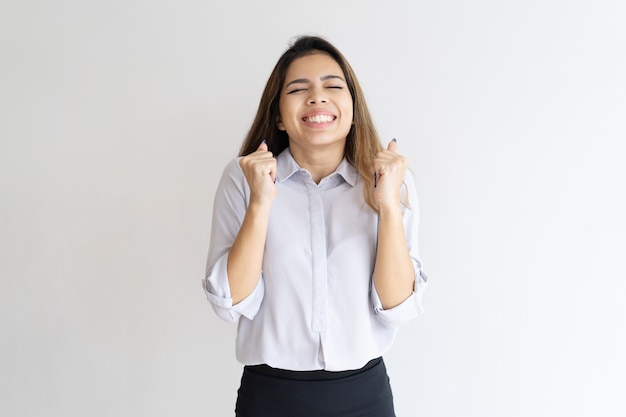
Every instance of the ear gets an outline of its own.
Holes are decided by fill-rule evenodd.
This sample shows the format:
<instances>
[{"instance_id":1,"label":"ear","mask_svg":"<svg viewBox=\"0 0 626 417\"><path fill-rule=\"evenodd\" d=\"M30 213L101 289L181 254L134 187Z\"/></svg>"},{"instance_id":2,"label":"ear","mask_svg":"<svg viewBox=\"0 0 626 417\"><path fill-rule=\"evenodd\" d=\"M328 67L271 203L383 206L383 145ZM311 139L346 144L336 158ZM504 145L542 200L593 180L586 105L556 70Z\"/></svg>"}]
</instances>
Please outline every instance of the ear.
<instances>
[{"instance_id":1,"label":"ear","mask_svg":"<svg viewBox=\"0 0 626 417\"><path fill-rule=\"evenodd\" d=\"M277 117L276 123L278 130L283 131L285 131L286 130L283 123L282 122L280 118L281 117Z\"/></svg>"}]
</instances>

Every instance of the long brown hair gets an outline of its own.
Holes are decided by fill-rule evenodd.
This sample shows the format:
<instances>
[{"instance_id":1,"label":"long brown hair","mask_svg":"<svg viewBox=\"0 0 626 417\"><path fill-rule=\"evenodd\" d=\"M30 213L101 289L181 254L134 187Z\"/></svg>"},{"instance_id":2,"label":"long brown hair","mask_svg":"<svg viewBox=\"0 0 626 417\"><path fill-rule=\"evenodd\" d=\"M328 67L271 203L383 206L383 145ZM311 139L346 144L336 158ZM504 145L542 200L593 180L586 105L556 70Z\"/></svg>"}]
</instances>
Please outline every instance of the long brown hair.
<instances>
[{"instance_id":1,"label":"long brown hair","mask_svg":"<svg viewBox=\"0 0 626 417\"><path fill-rule=\"evenodd\" d=\"M287 133L278 129L277 124L279 117L279 99L289 65L298 58L318 53L325 53L335 60L342 70L353 102L353 124L346 138L345 157L357 170L364 182L364 198L366 203L376 211L378 211L374 201L373 191L374 179L374 160L376 155L382 148L362 91L355 74L347 60L339 50L323 38L312 36L303 36L296 39L280 58L273 70L264 89L256 116L240 150L240 157L255 152L263 140L266 140L269 150L276 156L289 146Z\"/></svg>"}]
</instances>

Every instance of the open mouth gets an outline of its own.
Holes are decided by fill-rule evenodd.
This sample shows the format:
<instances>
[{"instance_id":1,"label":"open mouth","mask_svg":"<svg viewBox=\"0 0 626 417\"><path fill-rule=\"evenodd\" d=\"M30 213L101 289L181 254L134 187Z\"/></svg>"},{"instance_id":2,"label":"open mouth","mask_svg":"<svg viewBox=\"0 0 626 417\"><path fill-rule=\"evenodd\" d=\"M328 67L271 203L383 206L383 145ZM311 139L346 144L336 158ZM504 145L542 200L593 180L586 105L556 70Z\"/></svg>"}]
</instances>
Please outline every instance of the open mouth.
<instances>
[{"instance_id":1,"label":"open mouth","mask_svg":"<svg viewBox=\"0 0 626 417\"><path fill-rule=\"evenodd\" d=\"M336 116L328 115L316 115L312 116L309 116L302 119L304 122L311 123L326 123L334 121L336 118Z\"/></svg>"}]
</instances>

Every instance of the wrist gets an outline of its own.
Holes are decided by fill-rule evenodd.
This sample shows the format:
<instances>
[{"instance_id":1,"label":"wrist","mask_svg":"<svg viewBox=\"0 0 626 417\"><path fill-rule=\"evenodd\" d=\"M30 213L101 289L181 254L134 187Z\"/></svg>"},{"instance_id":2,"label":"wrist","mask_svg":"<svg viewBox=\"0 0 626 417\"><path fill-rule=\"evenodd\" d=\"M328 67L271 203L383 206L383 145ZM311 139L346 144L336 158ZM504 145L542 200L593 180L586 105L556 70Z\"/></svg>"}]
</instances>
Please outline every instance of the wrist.
<instances>
[{"instance_id":1,"label":"wrist","mask_svg":"<svg viewBox=\"0 0 626 417\"><path fill-rule=\"evenodd\" d=\"M379 217L381 218L398 219L402 219L402 211L400 202L389 203L379 202L378 207Z\"/></svg>"},{"instance_id":2,"label":"wrist","mask_svg":"<svg viewBox=\"0 0 626 417\"><path fill-rule=\"evenodd\" d=\"M269 214L273 200L268 198L259 197L257 198L251 197L247 208L246 213L251 215L258 216L269 216Z\"/></svg>"}]
</instances>

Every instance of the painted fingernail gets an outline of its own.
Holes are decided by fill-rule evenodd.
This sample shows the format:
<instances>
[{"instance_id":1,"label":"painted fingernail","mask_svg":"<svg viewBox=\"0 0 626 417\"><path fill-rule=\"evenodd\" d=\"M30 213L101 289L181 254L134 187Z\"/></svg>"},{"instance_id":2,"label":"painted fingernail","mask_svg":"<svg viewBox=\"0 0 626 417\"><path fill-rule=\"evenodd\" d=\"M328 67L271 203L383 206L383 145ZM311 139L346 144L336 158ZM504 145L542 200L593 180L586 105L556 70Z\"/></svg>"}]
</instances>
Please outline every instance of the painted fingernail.
<instances>
[{"instance_id":1,"label":"painted fingernail","mask_svg":"<svg viewBox=\"0 0 626 417\"><path fill-rule=\"evenodd\" d=\"M267 144L266 140L264 139L261 144Z\"/></svg>"},{"instance_id":2,"label":"painted fingernail","mask_svg":"<svg viewBox=\"0 0 626 417\"><path fill-rule=\"evenodd\" d=\"M393 137L392 142L397 142L396 138L394 138Z\"/></svg>"},{"instance_id":3,"label":"painted fingernail","mask_svg":"<svg viewBox=\"0 0 626 417\"><path fill-rule=\"evenodd\" d=\"M374 173L374 185L375 189L377 185L377 175L378 174Z\"/></svg>"}]
</instances>

